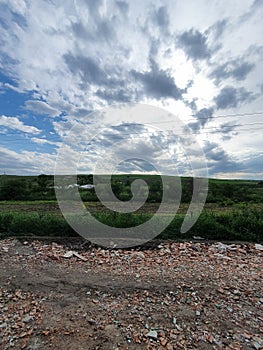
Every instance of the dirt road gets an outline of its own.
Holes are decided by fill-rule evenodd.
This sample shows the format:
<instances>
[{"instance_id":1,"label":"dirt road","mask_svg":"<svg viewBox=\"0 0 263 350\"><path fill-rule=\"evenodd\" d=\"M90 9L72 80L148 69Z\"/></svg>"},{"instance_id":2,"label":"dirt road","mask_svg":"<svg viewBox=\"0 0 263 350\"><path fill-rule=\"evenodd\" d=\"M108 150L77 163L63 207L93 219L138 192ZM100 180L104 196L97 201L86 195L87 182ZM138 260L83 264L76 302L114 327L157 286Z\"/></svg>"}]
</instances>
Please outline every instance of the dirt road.
<instances>
[{"instance_id":1,"label":"dirt road","mask_svg":"<svg viewBox=\"0 0 263 350\"><path fill-rule=\"evenodd\" d=\"M263 349L263 251L255 248L254 244L238 244L232 245L196 243L191 242L179 243L174 242L162 243L154 249L108 250L89 246L85 247L36 242L20 242L16 240L1 240L0 245L0 315L1 349L69 349L73 350L100 349L171 349Z\"/></svg>"}]
</instances>

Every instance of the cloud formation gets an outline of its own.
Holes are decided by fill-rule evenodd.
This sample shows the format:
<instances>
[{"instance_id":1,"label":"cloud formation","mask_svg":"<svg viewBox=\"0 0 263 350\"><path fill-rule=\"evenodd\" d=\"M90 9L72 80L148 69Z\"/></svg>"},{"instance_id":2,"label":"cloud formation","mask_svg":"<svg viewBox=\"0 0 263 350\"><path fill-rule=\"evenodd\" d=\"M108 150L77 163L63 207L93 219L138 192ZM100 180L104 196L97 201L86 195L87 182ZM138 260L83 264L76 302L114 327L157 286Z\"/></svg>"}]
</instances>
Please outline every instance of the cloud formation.
<instances>
[{"instance_id":1,"label":"cloud formation","mask_svg":"<svg viewBox=\"0 0 263 350\"><path fill-rule=\"evenodd\" d=\"M248 91L244 88L235 88L231 86L225 86L220 92L214 99L215 103L216 103L217 109L221 109L234 108L241 104L244 104L250 102L254 99L256 98L254 94L252 92Z\"/></svg>"},{"instance_id":2,"label":"cloud formation","mask_svg":"<svg viewBox=\"0 0 263 350\"><path fill-rule=\"evenodd\" d=\"M5 127L9 129L16 130L26 133L35 134L39 134L41 131L37 128L33 126L26 125L16 117L11 117L3 115L1 116L0 117L0 126Z\"/></svg>"},{"instance_id":3,"label":"cloud formation","mask_svg":"<svg viewBox=\"0 0 263 350\"><path fill-rule=\"evenodd\" d=\"M51 117L59 116L61 112L61 111L58 110L49 106L46 102L34 100L29 100L25 102L25 107L26 109L34 112L40 115L47 115Z\"/></svg>"},{"instance_id":4,"label":"cloud formation","mask_svg":"<svg viewBox=\"0 0 263 350\"><path fill-rule=\"evenodd\" d=\"M208 46L207 40L207 36L199 31L192 28L192 29L189 30L184 32L180 35L178 37L178 45L183 48L186 54L189 59L197 60L201 60L210 58L211 56L211 52Z\"/></svg>"},{"instance_id":5,"label":"cloud formation","mask_svg":"<svg viewBox=\"0 0 263 350\"><path fill-rule=\"evenodd\" d=\"M8 143L13 131L36 134L43 132L42 136L33 140L35 147L53 145L52 137L63 142L75 122L80 124L78 131L72 138L71 147L81 138L81 130L103 123L103 119L91 112L116 104L141 102L161 107L178 116L191 128L205 148L209 147L205 142L209 137L210 147L210 173L215 176L224 170L220 157L232 166L233 171L239 170L230 160L243 161L238 146L244 138L250 139L243 126L252 122L261 122L261 114L250 115L263 109L262 88L263 53L262 34L262 2L247 0L237 3L224 0L207 4L206 0L181 2L169 0L162 4L149 0L143 2L119 0L77 0L69 2L39 0L34 2L10 0L0 2L0 82L1 130L7 151L15 149L15 143ZM169 161L156 156L161 137L153 133L147 140L149 149L137 144L138 153L151 151L160 164L170 172ZM263 146L260 140L260 123L257 137L253 137L252 153L257 154ZM100 150L107 149L113 136L104 135L100 140ZM175 131L171 115L165 122L168 130ZM120 132L111 130L116 140L121 140ZM252 176L253 162L244 171ZM26 139L24 144L19 145L21 150L29 148ZM92 156L93 163L100 154L95 152ZM18 157L27 156L17 148ZM243 113L251 114L241 118L234 116ZM176 148L175 142L168 145L170 149ZM115 118L113 113L111 123L115 126ZM182 165L182 159L177 158L178 164ZM224 143L217 147L223 138Z\"/></svg>"},{"instance_id":6,"label":"cloud formation","mask_svg":"<svg viewBox=\"0 0 263 350\"><path fill-rule=\"evenodd\" d=\"M238 81L242 81L246 79L248 74L254 69L255 65L255 63L247 62L240 59L233 59L219 66L214 69L210 76L216 80L216 83L219 83L224 80L230 78L232 78Z\"/></svg>"}]
</instances>

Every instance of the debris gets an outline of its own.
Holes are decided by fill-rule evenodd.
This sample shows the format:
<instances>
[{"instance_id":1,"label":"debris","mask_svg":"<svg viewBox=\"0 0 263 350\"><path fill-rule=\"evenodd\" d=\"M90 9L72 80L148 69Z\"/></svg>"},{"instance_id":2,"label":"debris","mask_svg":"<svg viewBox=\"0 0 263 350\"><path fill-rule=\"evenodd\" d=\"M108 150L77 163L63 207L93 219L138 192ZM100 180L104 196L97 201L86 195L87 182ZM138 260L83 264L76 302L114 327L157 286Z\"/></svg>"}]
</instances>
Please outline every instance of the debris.
<instances>
[{"instance_id":1,"label":"debris","mask_svg":"<svg viewBox=\"0 0 263 350\"><path fill-rule=\"evenodd\" d=\"M160 337L160 342L162 346L166 346L168 342L168 340L167 339L162 337L161 339Z\"/></svg>"},{"instance_id":2,"label":"debris","mask_svg":"<svg viewBox=\"0 0 263 350\"><path fill-rule=\"evenodd\" d=\"M253 345L256 350L260 350L263 349L263 345L257 342L254 342Z\"/></svg>"},{"instance_id":3,"label":"debris","mask_svg":"<svg viewBox=\"0 0 263 350\"><path fill-rule=\"evenodd\" d=\"M70 251L66 252L63 256L63 258L70 258L74 255L73 251Z\"/></svg>"},{"instance_id":4,"label":"debris","mask_svg":"<svg viewBox=\"0 0 263 350\"><path fill-rule=\"evenodd\" d=\"M222 259L229 260L231 260L231 258L225 255L219 253L215 253L214 256L215 257Z\"/></svg>"},{"instance_id":5,"label":"debris","mask_svg":"<svg viewBox=\"0 0 263 350\"><path fill-rule=\"evenodd\" d=\"M32 320L34 319L34 317L30 315L25 316L22 320L22 322L27 323Z\"/></svg>"},{"instance_id":6,"label":"debris","mask_svg":"<svg viewBox=\"0 0 263 350\"><path fill-rule=\"evenodd\" d=\"M217 243L212 245L209 249L210 250L218 253L222 253L226 252L229 248L228 245L224 244L220 242Z\"/></svg>"},{"instance_id":7,"label":"debris","mask_svg":"<svg viewBox=\"0 0 263 350\"><path fill-rule=\"evenodd\" d=\"M79 348L94 349L108 341L104 348L120 349L137 348L147 349L161 348L166 350L204 348L237 350L248 348L263 350L263 344L261 335L263 331L262 286L263 254L254 244L241 243L231 244L200 242L162 242L158 249L144 248L116 249L104 249L92 246L79 247L70 242L67 246L55 243L47 244L32 240L26 245L10 240L2 239L0 243L0 257L2 266L9 266L1 271L0 302L0 315L1 349L62 348L62 340L66 335L70 343L77 341ZM44 272L42 266L49 266Z\"/></svg>"},{"instance_id":8,"label":"debris","mask_svg":"<svg viewBox=\"0 0 263 350\"><path fill-rule=\"evenodd\" d=\"M156 340L158 338L158 334L157 331L154 330L149 332L145 335L148 337Z\"/></svg>"},{"instance_id":9,"label":"debris","mask_svg":"<svg viewBox=\"0 0 263 350\"><path fill-rule=\"evenodd\" d=\"M87 259L78 253L74 251L73 254L75 256L83 261L85 261L85 262L89 260Z\"/></svg>"},{"instance_id":10,"label":"debris","mask_svg":"<svg viewBox=\"0 0 263 350\"><path fill-rule=\"evenodd\" d=\"M82 261L86 261L84 262L88 261L87 259L78 253L74 251L70 251L66 252L63 256L63 258L70 258L74 256L82 260Z\"/></svg>"},{"instance_id":11,"label":"debris","mask_svg":"<svg viewBox=\"0 0 263 350\"><path fill-rule=\"evenodd\" d=\"M259 244L255 244L255 249L263 251L263 245Z\"/></svg>"}]
</instances>

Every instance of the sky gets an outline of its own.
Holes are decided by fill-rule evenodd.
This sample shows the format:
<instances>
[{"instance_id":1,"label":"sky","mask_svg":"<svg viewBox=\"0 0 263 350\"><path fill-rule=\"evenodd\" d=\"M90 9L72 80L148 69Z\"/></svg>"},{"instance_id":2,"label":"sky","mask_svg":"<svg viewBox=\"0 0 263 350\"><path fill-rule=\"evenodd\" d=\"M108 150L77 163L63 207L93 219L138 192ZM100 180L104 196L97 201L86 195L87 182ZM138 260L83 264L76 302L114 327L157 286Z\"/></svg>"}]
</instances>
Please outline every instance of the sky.
<instances>
[{"instance_id":1,"label":"sky","mask_svg":"<svg viewBox=\"0 0 263 350\"><path fill-rule=\"evenodd\" d=\"M208 177L218 178L263 179L263 25L263 1L259 0L184 0L151 1L93 0L0 0L0 174L34 175L54 173L59 162L59 172L66 173L72 170L83 173L108 172L110 167L112 172L143 173L160 173L170 175L201 175L206 167ZM61 153L67 158L61 162Z\"/></svg>"}]
</instances>

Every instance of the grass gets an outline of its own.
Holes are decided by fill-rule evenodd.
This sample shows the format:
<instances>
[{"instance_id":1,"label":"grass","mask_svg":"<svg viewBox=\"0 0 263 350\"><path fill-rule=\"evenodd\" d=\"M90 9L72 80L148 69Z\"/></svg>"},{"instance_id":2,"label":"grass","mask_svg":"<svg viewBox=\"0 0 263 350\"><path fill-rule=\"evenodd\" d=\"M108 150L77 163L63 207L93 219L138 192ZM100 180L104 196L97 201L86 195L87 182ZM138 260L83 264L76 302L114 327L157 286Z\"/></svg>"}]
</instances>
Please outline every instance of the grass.
<instances>
[{"instance_id":1,"label":"grass","mask_svg":"<svg viewBox=\"0 0 263 350\"><path fill-rule=\"evenodd\" d=\"M21 200L6 200L4 201L0 201L0 205L30 205L47 204L55 204L58 202L55 200Z\"/></svg>"},{"instance_id":2,"label":"grass","mask_svg":"<svg viewBox=\"0 0 263 350\"><path fill-rule=\"evenodd\" d=\"M263 211L260 209L250 209L246 208L238 211L225 214L209 213L202 213L193 227L187 232L183 234L180 231L185 215L176 215L171 224L157 237L163 239L188 239L194 236L201 236L206 239L229 240L233 240L263 242ZM0 237L27 235L60 237L79 236L70 226L67 222L64 217L49 214L8 212L10 213L0 213ZM96 213L94 216L100 221L109 226L124 228L136 226L150 219L152 214L126 214ZM78 222L84 219L85 226L89 231L89 223L86 218L75 214L72 218ZM164 219L160 215L159 220Z\"/></svg>"}]
</instances>

